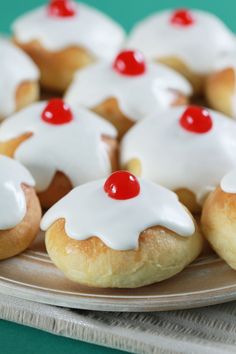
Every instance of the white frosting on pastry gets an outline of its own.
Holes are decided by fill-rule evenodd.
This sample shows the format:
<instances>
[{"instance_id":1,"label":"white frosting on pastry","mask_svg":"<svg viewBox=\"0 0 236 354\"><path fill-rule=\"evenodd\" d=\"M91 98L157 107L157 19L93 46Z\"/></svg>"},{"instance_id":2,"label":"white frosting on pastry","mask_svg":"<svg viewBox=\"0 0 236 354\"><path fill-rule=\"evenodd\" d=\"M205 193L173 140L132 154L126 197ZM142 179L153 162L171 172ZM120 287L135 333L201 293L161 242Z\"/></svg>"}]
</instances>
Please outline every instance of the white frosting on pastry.
<instances>
[{"instance_id":1,"label":"white frosting on pastry","mask_svg":"<svg viewBox=\"0 0 236 354\"><path fill-rule=\"evenodd\" d=\"M34 187L35 183L32 177L28 171L18 162L7 157L0 155L0 221L0 230L7 230L16 226L22 221L26 214L27 208L25 195L22 188L22 184Z\"/></svg>"},{"instance_id":2,"label":"white frosting on pastry","mask_svg":"<svg viewBox=\"0 0 236 354\"><path fill-rule=\"evenodd\" d=\"M37 39L47 50L56 51L72 46L78 46L86 49L92 53L96 58L102 58L111 59L121 46L124 40L124 32L122 28L106 15L93 8L81 3L75 3L76 11L76 15L69 17L53 17L49 15L46 6L34 10L18 18L13 25L14 34L19 42L26 43Z\"/></svg>"},{"instance_id":3,"label":"white frosting on pastry","mask_svg":"<svg viewBox=\"0 0 236 354\"><path fill-rule=\"evenodd\" d=\"M147 180L140 179L140 193L137 197L126 200L115 200L109 197L104 191L103 187L105 180L94 181L78 187L73 190L50 209L44 216L41 223L41 228L46 231L57 219L65 218L65 230L68 236L77 240L85 240L93 236L97 236L109 247L116 250L125 250L134 249L138 247L139 236L141 232L150 227L155 226L163 226L182 236L189 236L194 233L195 227L192 219L190 215L178 200L176 194Z\"/></svg>"},{"instance_id":4,"label":"white frosting on pastry","mask_svg":"<svg viewBox=\"0 0 236 354\"><path fill-rule=\"evenodd\" d=\"M236 123L232 120L220 113L209 110L213 123L213 127L209 132L202 134L192 133L186 130L179 124L179 120L186 108L187 107L176 107L168 110L160 114L156 114L142 121L136 125L127 133L122 142L121 147L121 162L123 166L131 159L136 158L140 160L142 171L142 177L147 178L168 188L174 190L181 188L187 188L195 193L199 202L201 202L203 197L217 185L225 174L236 166Z\"/></svg>"},{"instance_id":5,"label":"white frosting on pastry","mask_svg":"<svg viewBox=\"0 0 236 354\"><path fill-rule=\"evenodd\" d=\"M67 92L65 99L69 104L78 105L82 105L86 107L92 108L109 98L113 97L118 100L120 111L132 120L138 120L155 111L169 107L177 98L179 93L190 96L192 92L190 84L179 74L165 66L160 64L156 64L148 63L145 74L134 76L128 76L122 75L115 71L110 63L104 62L100 62L77 72L73 82Z\"/></svg>"},{"instance_id":6,"label":"white frosting on pastry","mask_svg":"<svg viewBox=\"0 0 236 354\"><path fill-rule=\"evenodd\" d=\"M5 117L11 114L15 111L16 107L16 92L20 84L24 82L31 81L37 81L39 77L39 72L37 68L31 59L22 51L17 47L13 45L10 41L4 38L0 37L0 103L0 117Z\"/></svg>"},{"instance_id":7,"label":"white frosting on pastry","mask_svg":"<svg viewBox=\"0 0 236 354\"><path fill-rule=\"evenodd\" d=\"M220 184L222 190L227 193L232 193L232 194L236 193L236 168L235 168L223 177Z\"/></svg>"},{"instance_id":8,"label":"white frosting on pastry","mask_svg":"<svg viewBox=\"0 0 236 354\"><path fill-rule=\"evenodd\" d=\"M195 10L191 10L192 15L196 21L191 25L182 27L177 25L173 25L170 21L172 15L172 11L169 10L157 13L147 18L138 24L133 30L127 42L127 47L140 49L149 59L157 59L167 57L176 57L183 61L189 68L198 73L207 73L212 71L215 61L219 54L233 50L235 47L235 39L233 34L224 24L221 20L214 15L203 11Z\"/></svg>"},{"instance_id":9,"label":"white frosting on pastry","mask_svg":"<svg viewBox=\"0 0 236 354\"><path fill-rule=\"evenodd\" d=\"M41 118L41 114L46 106L46 102L38 102L15 114L2 124L0 128L0 142L4 142L30 132L34 133L30 138L20 144L13 157L18 160L29 169L36 181L36 187L37 191L43 191L48 188L56 172L61 171L69 178L73 186L75 186L89 181L107 176L111 171L111 165L108 153L107 144L102 140L102 136L116 137L116 130L112 125L97 115L85 109L77 109L73 111L74 118L70 123L59 125L55 125L44 122Z\"/></svg>"}]
</instances>

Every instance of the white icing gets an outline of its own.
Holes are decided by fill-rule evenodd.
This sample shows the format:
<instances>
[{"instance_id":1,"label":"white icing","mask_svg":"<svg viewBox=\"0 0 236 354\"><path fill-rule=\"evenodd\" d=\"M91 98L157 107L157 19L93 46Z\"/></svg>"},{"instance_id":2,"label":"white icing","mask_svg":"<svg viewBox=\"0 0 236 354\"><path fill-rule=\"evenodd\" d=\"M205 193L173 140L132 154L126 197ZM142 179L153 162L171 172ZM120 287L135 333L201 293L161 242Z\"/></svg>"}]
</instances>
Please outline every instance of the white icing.
<instances>
[{"instance_id":1,"label":"white icing","mask_svg":"<svg viewBox=\"0 0 236 354\"><path fill-rule=\"evenodd\" d=\"M6 157L0 155L0 218L0 230L7 230L16 226L22 221L26 214L27 209L25 195L22 188L22 184L34 187L35 183L32 177L28 171L21 164L16 161Z\"/></svg>"},{"instance_id":2,"label":"white icing","mask_svg":"<svg viewBox=\"0 0 236 354\"><path fill-rule=\"evenodd\" d=\"M236 193L236 169L234 169L231 171L222 178L220 185L222 190L227 193Z\"/></svg>"},{"instance_id":3,"label":"white icing","mask_svg":"<svg viewBox=\"0 0 236 354\"><path fill-rule=\"evenodd\" d=\"M36 9L18 18L13 25L13 30L16 37L20 42L26 43L34 40L38 40L46 48L53 51L60 50L70 46L77 46L85 48L98 58L112 58L114 54L118 51L124 40L124 32L122 28L107 16L99 11L84 4L75 4L77 12L75 16L67 18L60 18L49 16L47 10L46 6Z\"/></svg>"},{"instance_id":4,"label":"white icing","mask_svg":"<svg viewBox=\"0 0 236 354\"><path fill-rule=\"evenodd\" d=\"M138 120L151 113L168 107L174 102L177 97L177 93L181 93L187 96L191 96L192 90L190 84L179 74L165 66L160 64L156 64L148 63L146 72L141 75L133 77L121 75L115 71L110 63L104 62L100 62L77 72L73 82L67 92L65 99L68 103L77 106L81 105L87 107L92 108L109 98L113 97L117 99L119 103L119 107L124 114L133 120Z\"/></svg>"},{"instance_id":5,"label":"white icing","mask_svg":"<svg viewBox=\"0 0 236 354\"><path fill-rule=\"evenodd\" d=\"M230 51L235 48L235 39L233 33L225 26L223 22L214 15L203 11L195 10L190 10L195 20L195 24L185 27L178 26L170 23L172 11L168 10L166 11L157 13L147 18L138 24L133 30L127 42L128 48L139 48L149 59L155 59L172 56L176 57L184 61L189 68L198 73L207 73L212 70L217 57L220 53Z\"/></svg>"},{"instance_id":6,"label":"white icing","mask_svg":"<svg viewBox=\"0 0 236 354\"><path fill-rule=\"evenodd\" d=\"M11 114L15 111L16 107L16 91L20 84L26 81L34 81L38 80L39 76L39 72L37 68L30 58L22 51L11 43L10 41L4 38L0 37L0 103L0 117L5 117Z\"/></svg>"},{"instance_id":7,"label":"white icing","mask_svg":"<svg viewBox=\"0 0 236 354\"><path fill-rule=\"evenodd\" d=\"M179 124L179 119L187 107L176 107L168 110L160 114L153 115L137 124L127 133L122 142L121 147L121 161L122 165L126 164L130 159L137 158L141 161L142 177L147 178L168 188L174 190L181 188L186 188L196 193L199 202L201 202L206 193L214 189L224 175L236 166L236 123L232 120L220 113L210 110L209 111L213 121L213 128L208 132L203 134L199 134L188 132Z\"/></svg>"},{"instance_id":8,"label":"white icing","mask_svg":"<svg viewBox=\"0 0 236 354\"><path fill-rule=\"evenodd\" d=\"M190 215L179 202L176 194L160 186L153 184L152 182L141 179L140 182L141 192L137 197L126 200L115 200L107 196L103 189L105 180L99 180L85 184L76 188L51 208L44 216L41 223L41 229L46 230L56 221L61 218L65 218L65 230L68 236L77 240L84 240L94 236L98 237L109 247L116 250L125 250L134 249L138 247L139 236L141 232L150 227L155 226L163 226L180 235L185 237L190 236L194 233L195 227L192 219Z\"/></svg>"},{"instance_id":9,"label":"white icing","mask_svg":"<svg viewBox=\"0 0 236 354\"><path fill-rule=\"evenodd\" d=\"M36 187L37 191L41 191L46 190L55 175L56 171L61 171L68 177L74 186L96 179L106 177L111 171L111 166L106 143L102 141L102 135L116 138L116 130L112 125L101 118L94 113L84 109L77 109L73 111L74 118L69 124L55 125L46 123L41 118L41 114L46 106L46 102L38 102L15 114L2 124L0 128L0 143L20 136L28 132L32 132L33 136L21 144L16 150L14 158L18 160L29 169L36 181Z\"/></svg>"}]
</instances>

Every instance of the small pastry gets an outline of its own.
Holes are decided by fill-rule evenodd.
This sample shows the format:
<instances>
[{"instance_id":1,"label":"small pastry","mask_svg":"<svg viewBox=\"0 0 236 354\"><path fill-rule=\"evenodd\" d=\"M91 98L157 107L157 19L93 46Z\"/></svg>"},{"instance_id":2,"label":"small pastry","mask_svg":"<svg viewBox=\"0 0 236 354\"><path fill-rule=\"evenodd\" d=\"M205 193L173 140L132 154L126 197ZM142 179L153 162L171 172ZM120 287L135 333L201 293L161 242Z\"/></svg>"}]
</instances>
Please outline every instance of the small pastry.
<instances>
[{"instance_id":1,"label":"small pastry","mask_svg":"<svg viewBox=\"0 0 236 354\"><path fill-rule=\"evenodd\" d=\"M117 171L106 180L97 180L76 188L49 210L42 219L41 228L46 231L46 246L50 257L57 267L64 272L67 277L73 281L93 287L112 288L134 288L158 282L171 277L181 271L198 256L202 249L202 237L191 215L180 203L176 195L172 192L147 180L139 179L125 171Z\"/></svg>"},{"instance_id":2,"label":"small pastry","mask_svg":"<svg viewBox=\"0 0 236 354\"><path fill-rule=\"evenodd\" d=\"M134 27L128 40L127 46L141 50L148 59L157 60L172 67L188 78L194 88L196 93L200 93L203 89L205 78L212 70L217 57L223 52L228 52L235 48L235 39L234 35L224 24L221 20L214 15L204 11L183 9L169 10L157 13L145 19Z\"/></svg>"},{"instance_id":3,"label":"small pastry","mask_svg":"<svg viewBox=\"0 0 236 354\"><path fill-rule=\"evenodd\" d=\"M160 114L154 114L133 127L125 136L121 144L121 166L133 173L149 179L166 187L175 191L178 195L182 203L186 205L193 213L200 211L202 203L208 192L213 190L227 171L235 167L236 169L236 123L232 120L220 113L197 106L181 107L171 108Z\"/></svg>"},{"instance_id":4,"label":"small pastry","mask_svg":"<svg viewBox=\"0 0 236 354\"><path fill-rule=\"evenodd\" d=\"M226 261L229 266L236 270L236 241L235 237L236 233L236 168L223 177L219 186L209 196L204 203L201 221L202 229L206 238L218 255Z\"/></svg>"},{"instance_id":5,"label":"small pastry","mask_svg":"<svg viewBox=\"0 0 236 354\"><path fill-rule=\"evenodd\" d=\"M95 179L106 177L113 170L117 169L117 155L116 132L115 128L110 124L92 112L82 109L71 110L69 106L60 99L53 99L47 102L38 102L15 114L2 124L0 128L0 153L8 156L13 157L27 167L32 174L36 182L36 189L43 208L48 208L69 192L73 187Z\"/></svg>"},{"instance_id":6,"label":"small pastry","mask_svg":"<svg viewBox=\"0 0 236 354\"><path fill-rule=\"evenodd\" d=\"M118 54L112 64L104 61L90 66L78 72L64 99L70 104L81 105L90 108L104 117L113 124L117 128L120 138L137 121L154 112L175 105L186 104L192 92L191 85L179 74L161 64L147 63L142 55L139 51L125 50Z\"/></svg>"},{"instance_id":7,"label":"small pastry","mask_svg":"<svg viewBox=\"0 0 236 354\"><path fill-rule=\"evenodd\" d=\"M34 190L35 183L29 172L18 162L4 156L0 156L0 239L0 261L18 254L25 250L35 238L38 232L41 218L41 210L39 201Z\"/></svg>"},{"instance_id":8,"label":"small pastry","mask_svg":"<svg viewBox=\"0 0 236 354\"><path fill-rule=\"evenodd\" d=\"M30 55L40 68L41 72L41 83L45 88L62 92L67 88L71 81L75 71L93 62L98 59L111 59L123 43L124 39L124 32L122 28L107 16L93 8L81 3L79 4L70 0L51 0L47 6L43 6L28 13L17 19L13 25L14 39L17 44Z\"/></svg>"},{"instance_id":9,"label":"small pastry","mask_svg":"<svg viewBox=\"0 0 236 354\"><path fill-rule=\"evenodd\" d=\"M220 56L216 63L214 72L208 76L206 83L205 94L209 105L214 109L218 110L231 117L236 118L236 51L230 53L224 54Z\"/></svg>"},{"instance_id":10,"label":"small pastry","mask_svg":"<svg viewBox=\"0 0 236 354\"><path fill-rule=\"evenodd\" d=\"M3 119L38 99L39 93L39 84L38 86L39 73L38 69L29 57L25 53L15 46L7 39L0 37L0 53L1 51L0 60L0 120Z\"/></svg>"}]
</instances>

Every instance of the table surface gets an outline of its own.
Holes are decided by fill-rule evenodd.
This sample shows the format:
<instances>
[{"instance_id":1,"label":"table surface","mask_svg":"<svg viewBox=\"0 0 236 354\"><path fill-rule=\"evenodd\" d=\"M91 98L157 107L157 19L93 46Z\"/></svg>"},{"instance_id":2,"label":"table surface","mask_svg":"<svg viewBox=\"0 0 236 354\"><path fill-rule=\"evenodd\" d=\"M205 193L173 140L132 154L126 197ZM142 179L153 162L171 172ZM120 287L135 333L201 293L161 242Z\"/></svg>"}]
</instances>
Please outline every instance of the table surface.
<instances>
[{"instance_id":1,"label":"table surface","mask_svg":"<svg viewBox=\"0 0 236 354\"><path fill-rule=\"evenodd\" d=\"M124 26L126 30L132 29L133 24L154 11L166 8L180 7L200 8L210 11L221 17L222 20L236 32L236 25L235 16L236 4L235 0L214 1L210 0L198 1L200 0L167 0L163 1L151 0L121 0L117 1L105 0L82 0L84 2L97 7L110 15ZM41 331L4 321L0 321L0 333L1 347L5 354L40 354L55 353L59 354L67 352L67 354L73 353L74 354L78 353L82 354L93 353L115 354L122 353L119 351L97 346L65 338L52 335ZM0 1L0 32L10 32L10 26L13 20L18 16L28 10L45 3L45 1L39 0L29 0L25 1L13 0Z\"/></svg>"}]
</instances>

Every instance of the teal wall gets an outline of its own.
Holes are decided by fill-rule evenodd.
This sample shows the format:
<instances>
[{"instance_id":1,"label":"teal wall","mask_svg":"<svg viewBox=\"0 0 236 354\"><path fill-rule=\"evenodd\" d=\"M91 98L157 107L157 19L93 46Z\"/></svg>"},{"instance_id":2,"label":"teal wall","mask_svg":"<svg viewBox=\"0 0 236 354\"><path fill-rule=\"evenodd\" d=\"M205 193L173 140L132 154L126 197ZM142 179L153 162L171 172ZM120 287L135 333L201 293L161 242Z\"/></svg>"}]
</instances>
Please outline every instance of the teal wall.
<instances>
[{"instance_id":1,"label":"teal wall","mask_svg":"<svg viewBox=\"0 0 236 354\"><path fill-rule=\"evenodd\" d=\"M236 0L161 0L84 0L84 2L97 7L113 17L123 25L128 31L135 22L154 11L166 8L177 7L190 7L205 9L213 12L219 16L236 32ZM0 32L9 32L10 25L14 18L29 9L31 9L46 2L42 0L0 0Z\"/></svg>"}]
</instances>

